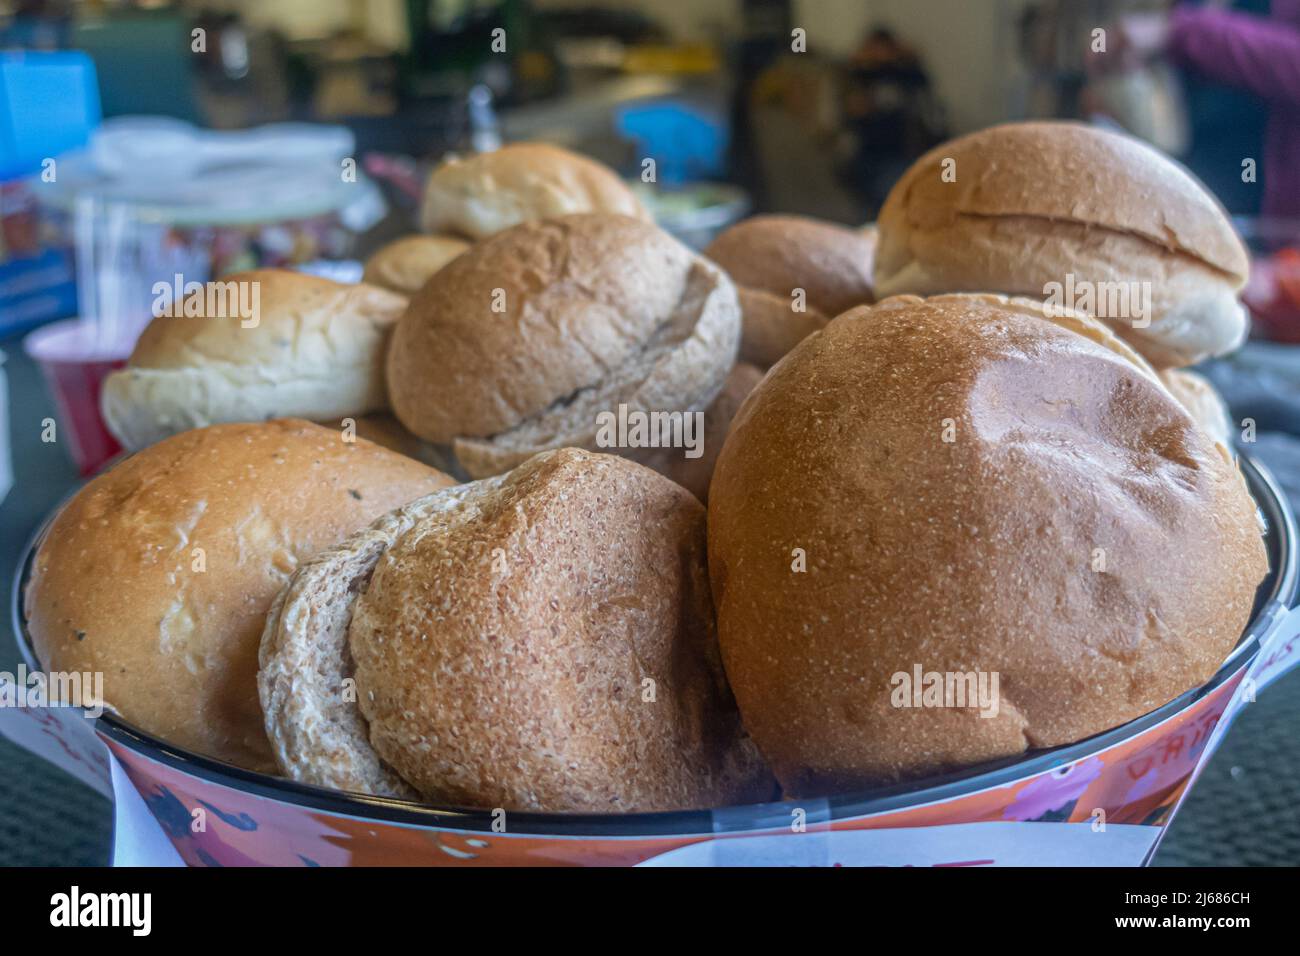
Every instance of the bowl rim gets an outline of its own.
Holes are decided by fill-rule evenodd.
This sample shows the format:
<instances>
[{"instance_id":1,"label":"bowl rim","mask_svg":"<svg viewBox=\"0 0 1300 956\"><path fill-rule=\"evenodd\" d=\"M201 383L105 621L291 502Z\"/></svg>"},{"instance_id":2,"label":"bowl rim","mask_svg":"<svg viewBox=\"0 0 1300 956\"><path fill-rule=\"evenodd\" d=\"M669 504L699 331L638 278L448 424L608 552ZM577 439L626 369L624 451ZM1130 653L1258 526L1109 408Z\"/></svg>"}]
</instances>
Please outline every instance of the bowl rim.
<instances>
[{"instance_id":1,"label":"bowl rim","mask_svg":"<svg viewBox=\"0 0 1300 956\"><path fill-rule=\"evenodd\" d=\"M803 810L808 824L820 824L941 802L1037 775L1086 758L1170 720L1221 686L1253 659L1281 615L1294 604L1300 572L1296 520L1277 481L1263 465L1240 453L1237 461L1263 518L1271 571L1259 587L1252 618L1241 639L1208 682L1139 717L1080 741L879 788L820 797L687 810L597 814L507 811L510 836L641 839L668 836L704 836L788 829L792 811ZM412 827L492 832L497 822L492 810L421 804L404 800L340 791L248 770L168 744L107 711L94 720L93 730L135 754L203 780L260 797L336 815ZM67 499L49 514L25 544L11 588L11 622L20 652L29 668L39 669L23 612L22 596L38 546Z\"/></svg>"}]
</instances>

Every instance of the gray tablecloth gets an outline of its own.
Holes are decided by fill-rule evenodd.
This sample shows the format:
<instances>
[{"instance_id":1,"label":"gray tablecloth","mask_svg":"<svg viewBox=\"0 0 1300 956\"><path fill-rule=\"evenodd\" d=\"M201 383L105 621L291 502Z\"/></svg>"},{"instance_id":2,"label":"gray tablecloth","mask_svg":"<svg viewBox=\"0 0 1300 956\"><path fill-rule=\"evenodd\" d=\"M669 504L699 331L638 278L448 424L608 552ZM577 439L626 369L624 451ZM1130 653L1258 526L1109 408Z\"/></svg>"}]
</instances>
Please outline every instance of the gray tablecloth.
<instances>
[{"instance_id":1,"label":"gray tablecloth","mask_svg":"<svg viewBox=\"0 0 1300 956\"><path fill-rule=\"evenodd\" d=\"M1157 855L1156 865L1300 865L1300 675L1298 671L1275 682L1238 720L1172 825ZM108 863L111 841L111 806L106 800L54 768L0 738L0 865L92 865ZM7 354L16 485L0 508L0 582L6 595L23 544L45 514L79 481L61 446L40 442L41 420L54 412L36 369L23 357L16 341L0 344ZM1285 483L1300 490L1300 445L1272 438L1258 449L1265 460L1279 466ZM0 633L0 670L11 670L18 658L6 610Z\"/></svg>"}]
</instances>

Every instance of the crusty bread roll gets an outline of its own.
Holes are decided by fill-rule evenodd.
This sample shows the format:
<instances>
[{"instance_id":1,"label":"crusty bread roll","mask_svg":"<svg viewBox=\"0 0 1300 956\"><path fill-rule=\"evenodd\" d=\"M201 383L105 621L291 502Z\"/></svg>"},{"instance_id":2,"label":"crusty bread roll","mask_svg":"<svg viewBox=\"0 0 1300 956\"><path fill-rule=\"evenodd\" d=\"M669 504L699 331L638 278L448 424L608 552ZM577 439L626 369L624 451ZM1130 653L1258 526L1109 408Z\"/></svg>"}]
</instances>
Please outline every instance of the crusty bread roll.
<instances>
[{"instance_id":1,"label":"crusty bread roll","mask_svg":"<svg viewBox=\"0 0 1300 956\"><path fill-rule=\"evenodd\" d=\"M773 783L742 729L718 657L705 559L705 511L685 490L636 464L617 457L566 449L541 454L506 475L435 493L395 511L299 568L275 603L262 642L259 684L269 737L283 771L293 779L365 793L423 798L437 804L544 811L623 812L703 807L768 798Z\"/></svg>"},{"instance_id":2,"label":"crusty bread roll","mask_svg":"<svg viewBox=\"0 0 1300 956\"><path fill-rule=\"evenodd\" d=\"M806 217L783 215L754 216L722 232L704 251L704 255L722 267L736 284L744 318L740 358L765 369L777 361L805 337L847 309L874 301L872 286L874 237L861 231Z\"/></svg>"},{"instance_id":3,"label":"crusty bread roll","mask_svg":"<svg viewBox=\"0 0 1300 956\"><path fill-rule=\"evenodd\" d=\"M734 417L744 400L762 378L764 372L755 366L742 362L736 365L728 376L723 389L704 413L702 436L702 454L697 458L688 458L682 448L661 448L641 459L641 463L683 486L703 502L707 503L709 485L714 467Z\"/></svg>"},{"instance_id":4,"label":"crusty bread roll","mask_svg":"<svg viewBox=\"0 0 1300 956\"><path fill-rule=\"evenodd\" d=\"M279 420L255 424L231 424L184 432L133 455L83 488L56 517L40 544L24 599L27 622L38 658L50 670L103 672L105 704L136 726L177 746L253 770L275 770L256 694L257 651L267 608L298 563L398 505L450 484L445 475L362 440L349 444L325 428L300 421Z\"/></svg>"},{"instance_id":5,"label":"crusty bread roll","mask_svg":"<svg viewBox=\"0 0 1300 956\"><path fill-rule=\"evenodd\" d=\"M1248 255L1220 205L1205 188L1174 161L1134 138L1073 123L1031 122L996 126L940 145L917 161L894 187L881 210L874 278L877 296L988 291L1050 298L1049 284L1059 283L1058 300L1072 280L1074 292L1063 304L1096 313L1158 368L1186 365L1237 348L1247 333L1247 317L1236 296L1248 277ZM1127 310L1119 293L1130 292Z\"/></svg>"},{"instance_id":6,"label":"crusty bread roll","mask_svg":"<svg viewBox=\"0 0 1300 956\"><path fill-rule=\"evenodd\" d=\"M1173 396L1183 405L1192 417L1209 435L1229 449L1233 447L1232 434L1234 430L1229 410L1222 397L1210 382L1201 375L1185 369L1167 369L1162 372L1160 377Z\"/></svg>"},{"instance_id":7,"label":"crusty bread roll","mask_svg":"<svg viewBox=\"0 0 1300 956\"><path fill-rule=\"evenodd\" d=\"M391 408L407 429L430 442L450 445L470 476L499 474L544 449L568 446L597 448L599 415L622 407L635 412L685 412L705 409L719 393L736 356L740 322L735 290L725 273L652 224L621 216L591 213L523 224L480 242L435 275L411 301L392 337L387 366ZM639 449L616 449L636 458Z\"/></svg>"},{"instance_id":8,"label":"crusty bread roll","mask_svg":"<svg viewBox=\"0 0 1300 956\"><path fill-rule=\"evenodd\" d=\"M409 297L421 288L430 277L450 261L470 247L464 239L437 235L414 235L400 238L385 245L372 254L366 262L362 281Z\"/></svg>"},{"instance_id":9,"label":"crusty bread roll","mask_svg":"<svg viewBox=\"0 0 1300 956\"><path fill-rule=\"evenodd\" d=\"M598 162L562 148L540 143L517 143L489 153L447 159L433 171L426 185L421 212L421 227L424 232L458 234L475 240L525 222L579 213L596 212L619 214L645 220L651 218L635 195L612 170Z\"/></svg>"},{"instance_id":10,"label":"crusty bread roll","mask_svg":"<svg viewBox=\"0 0 1300 956\"><path fill-rule=\"evenodd\" d=\"M256 421L285 416L324 420L385 409L383 358L387 337L407 301L390 291L366 285L347 285L294 271L269 269L229 275L219 282L240 284L243 304L257 303L256 316L243 316L233 295L213 298L197 292L172 316L157 317L145 328L125 368L109 375L103 386L102 409L108 428L128 450L135 450L186 429L227 422Z\"/></svg>"},{"instance_id":11,"label":"crusty bread roll","mask_svg":"<svg viewBox=\"0 0 1300 956\"><path fill-rule=\"evenodd\" d=\"M899 298L846 313L806 340L769 372L738 413L715 470L709 501L709 560L724 662L747 728L789 794L814 795L908 778L1078 740L1148 712L1210 678L1239 639L1267 565L1252 499L1227 451L1207 438L1136 354L1098 322L1083 316L1050 319L1040 303L990 295ZM916 668L945 678L998 674L997 708L909 706Z\"/></svg>"}]
</instances>

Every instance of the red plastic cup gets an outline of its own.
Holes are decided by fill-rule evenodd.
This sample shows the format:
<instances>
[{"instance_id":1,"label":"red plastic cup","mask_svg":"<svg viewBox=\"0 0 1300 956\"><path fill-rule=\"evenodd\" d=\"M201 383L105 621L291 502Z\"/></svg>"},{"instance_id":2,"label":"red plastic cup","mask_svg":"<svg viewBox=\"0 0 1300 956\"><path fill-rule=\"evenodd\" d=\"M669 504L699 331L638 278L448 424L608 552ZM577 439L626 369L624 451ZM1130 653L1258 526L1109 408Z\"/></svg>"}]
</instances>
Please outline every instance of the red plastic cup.
<instances>
[{"instance_id":1,"label":"red plastic cup","mask_svg":"<svg viewBox=\"0 0 1300 956\"><path fill-rule=\"evenodd\" d=\"M114 370L123 367L130 347L106 351L101 343L96 342L92 331L78 319L68 319L46 325L28 334L24 340L25 351L39 366L56 404L61 441L83 476L93 473L120 451L121 447L108 430L100 413L100 395L104 379Z\"/></svg>"}]
</instances>

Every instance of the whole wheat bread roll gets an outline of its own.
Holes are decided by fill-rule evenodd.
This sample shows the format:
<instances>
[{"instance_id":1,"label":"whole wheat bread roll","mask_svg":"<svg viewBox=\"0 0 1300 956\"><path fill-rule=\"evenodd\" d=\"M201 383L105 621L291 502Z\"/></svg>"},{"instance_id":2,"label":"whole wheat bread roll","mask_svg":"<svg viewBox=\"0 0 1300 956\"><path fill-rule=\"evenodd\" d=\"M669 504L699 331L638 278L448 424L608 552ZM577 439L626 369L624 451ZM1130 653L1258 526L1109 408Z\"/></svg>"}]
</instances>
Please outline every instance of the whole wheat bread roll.
<instances>
[{"instance_id":1,"label":"whole wheat bread roll","mask_svg":"<svg viewBox=\"0 0 1300 956\"><path fill-rule=\"evenodd\" d=\"M598 212L624 215L644 220L650 218L640 201L613 171L601 163L559 147L541 143L516 143L491 152L447 159L434 170L427 181L421 209L421 230L430 233L450 233L473 239L481 239L521 223L579 213Z\"/></svg>"},{"instance_id":2,"label":"whole wheat bread roll","mask_svg":"<svg viewBox=\"0 0 1300 956\"><path fill-rule=\"evenodd\" d=\"M1049 317L1039 302L957 294L932 298L899 297L846 313L803 342L768 374L740 410L716 466L709 500L709 560L724 662L747 728L789 794L816 795L911 778L1082 739L1151 711L1212 676L1241 636L1267 563L1253 502L1228 451L1208 438L1135 353L1097 321L1081 316ZM997 708L906 706L915 668L955 680L981 679Z\"/></svg>"},{"instance_id":3,"label":"whole wheat bread roll","mask_svg":"<svg viewBox=\"0 0 1300 956\"><path fill-rule=\"evenodd\" d=\"M728 376L723 389L704 412L701 440L701 454L695 458L688 458L683 448L661 448L643 458L641 463L683 486L703 502L707 503L709 485L715 464L736 413L747 396L763 377L763 371L749 363L739 362Z\"/></svg>"},{"instance_id":4,"label":"whole wheat bread roll","mask_svg":"<svg viewBox=\"0 0 1300 956\"><path fill-rule=\"evenodd\" d=\"M276 417L300 417L319 421L385 410L387 401L382 368L387 337L406 305L406 299L387 290L365 285L348 285L294 271L267 269L229 275L218 281L223 287L239 290L232 296L197 293L179 304L178 314L155 317L142 333L125 367L107 376L100 401L108 428L128 450L135 450L186 429L230 422L262 421ZM245 316L239 307L256 303L255 315Z\"/></svg>"},{"instance_id":5,"label":"whole wheat bread roll","mask_svg":"<svg viewBox=\"0 0 1300 956\"><path fill-rule=\"evenodd\" d=\"M390 399L396 417L413 433L435 444L450 445L469 476L482 477L503 472L543 450L567 446L597 448L602 413L687 413L705 409L720 392L737 354L740 320L734 286L722 271L650 223L615 215L589 213L520 225L480 242L435 275L413 299L394 332L387 363ZM636 457L649 453L639 448L612 449Z\"/></svg>"},{"instance_id":6,"label":"whole wheat bread roll","mask_svg":"<svg viewBox=\"0 0 1300 956\"><path fill-rule=\"evenodd\" d=\"M872 278L875 237L870 233L806 217L782 215L753 216L724 231L704 251L704 255L722 267L737 285L743 317L740 359L765 369L776 362L806 336L821 328L832 318L847 309L874 301Z\"/></svg>"},{"instance_id":7,"label":"whole wheat bread roll","mask_svg":"<svg viewBox=\"0 0 1300 956\"><path fill-rule=\"evenodd\" d=\"M892 189L880 213L874 279L878 296L984 291L1062 300L1066 307L1087 308L1129 341L1157 368L1186 365L1233 350L1245 339L1248 322L1237 296L1248 275L1247 253L1218 201L1180 165L1149 146L1127 136L1074 123L1030 122L995 126L940 145L918 160Z\"/></svg>"},{"instance_id":8,"label":"whole wheat bread roll","mask_svg":"<svg viewBox=\"0 0 1300 956\"><path fill-rule=\"evenodd\" d=\"M362 440L349 444L328 429L301 421L281 420L255 424L228 424L184 432L137 453L89 483L60 511L39 544L23 604L37 657L47 670L103 672L105 705L141 729L176 746L253 770L275 770L256 693L257 652L268 606L299 563L400 504L451 483L439 472Z\"/></svg>"},{"instance_id":9,"label":"whole wheat bread roll","mask_svg":"<svg viewBox=\"0 0 1300 956\"><path fill-rule=\"evenodd\" d=\"M263 636L259 682L269 736L282 769L293 779L367 793L420 797L436 804L545 811L622 812L693 808L765 799L773 784L742 728L718 656L705 559L705 512L686 490L623 458L565 449L541 454L506 475L432 494L395 511L299 569L277 600ZM352 696L341 693L348 679L355 682Z\"/></svg>"}]
</instances>

